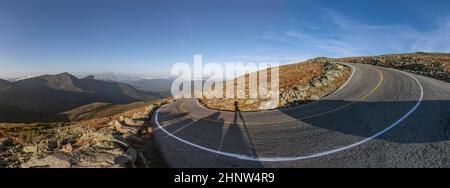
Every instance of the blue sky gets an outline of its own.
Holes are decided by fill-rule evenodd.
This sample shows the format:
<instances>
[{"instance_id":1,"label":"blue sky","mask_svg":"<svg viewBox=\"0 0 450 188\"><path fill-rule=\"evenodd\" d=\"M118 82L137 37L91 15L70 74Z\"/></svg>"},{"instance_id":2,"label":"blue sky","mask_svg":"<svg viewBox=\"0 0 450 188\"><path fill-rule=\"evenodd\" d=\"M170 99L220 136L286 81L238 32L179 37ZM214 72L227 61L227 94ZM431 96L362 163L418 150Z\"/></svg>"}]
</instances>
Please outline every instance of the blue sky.
<instances>
[{"instance_id":1,"label":"blue sky","mask_svg":"<svg viewBox=\"0 0 450 188\"><path fill-rule=\"evenodd\" d=\"M151 74L167 74L172 64L179 62L193 62L193 54L203 54L205 62L267 62L292 63L318 56L335 57L423 51L450 52L450 2L446 0L374 0L299 0L295 1L275 0L135 0L0 0L0 77L4 78L39 73L74 72L109 72Z\"/></svg>"}]
</instances>

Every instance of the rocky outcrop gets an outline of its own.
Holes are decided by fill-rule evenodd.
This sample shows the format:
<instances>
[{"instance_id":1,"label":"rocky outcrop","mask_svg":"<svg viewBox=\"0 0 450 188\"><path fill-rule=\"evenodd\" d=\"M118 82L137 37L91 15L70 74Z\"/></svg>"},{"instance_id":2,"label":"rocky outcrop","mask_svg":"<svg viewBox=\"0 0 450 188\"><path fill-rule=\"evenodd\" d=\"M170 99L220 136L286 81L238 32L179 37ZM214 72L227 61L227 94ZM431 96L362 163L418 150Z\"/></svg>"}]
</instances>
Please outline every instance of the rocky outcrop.
<instances>
[{"instance_id":1,"label":"rocky outcrop","mask_svg":"<svg viewBox=\"0 0 450 188\"><path fill-rule=\"evenodd\" d=\"M148 146L152 136L153 130L148 121L155 109L164 104L172 101L172 99L158 101L144 109L134 113L131 117L120 116L116 119L112 119L104 125L87 125L83 123L78 123L74 125L44 130L39 130L40 139L35 138L28 142L21 141L19 138L0 138L0 167L45 168L111 168L126 167L130 168L151 167L153 163L144 153L148 153Z\"/></svg>"},{"instance_id":2,"label":"rocky outcrop","mask_svg":"<svg viewBox=\"0 0 450 188\"><path fill-rule=\"evenodd\" d=\"M357 63L374 65L393 68L406 71L413 73L422 75L445 81L450 83L450 54L440 53L414 53L412 54L398 54L390 55L374 56L354 57L334 59L328 58L320 58L321 61L334 62L342 62Z\"/></svg>"},{"instance_id":3,"label":"rocky outcrop","mask_svg":"<svg viewBox=\"0 0 450 188\"><path fill-rule=\"evenodd\" d=\"M289 107L299 105L306 103L310 101L317 100L331 93L340 87L347 79L349 75L350 70L351 69L341 64L324 62L325 70L325 74L315 77L311 80L308 83L296 86L291 89L280 92L280 108Z\"/></svg>"},{"instance_id":4,"label":"rocky outcrop","mask_svg":"<svg viewBox=\"0 0 450 188\"><path fill-rule=\"evenodd\" d=\"M71 164L69 156L60 154L61 153L55 153L39 159L37 158L33 158L27 162L21 165L22 168L70 168Z\"/></svg>"}]
</instances>

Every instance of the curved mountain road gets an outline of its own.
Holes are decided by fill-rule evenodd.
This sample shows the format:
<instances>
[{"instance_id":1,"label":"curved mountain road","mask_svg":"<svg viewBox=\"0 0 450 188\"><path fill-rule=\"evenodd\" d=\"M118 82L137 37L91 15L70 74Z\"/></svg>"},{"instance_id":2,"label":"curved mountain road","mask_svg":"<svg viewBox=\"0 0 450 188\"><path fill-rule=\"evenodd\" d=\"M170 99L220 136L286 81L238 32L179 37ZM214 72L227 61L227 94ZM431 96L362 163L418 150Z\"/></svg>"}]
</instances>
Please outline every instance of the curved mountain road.
<instances>
[{"instance_id":1,"label":"curved mountain road","mask_svg":"<svg viewBox=\"0 0 450 188\"><path fill-rule=\"evenodd\" d=\"M154 115L152 120L157 126L155 136L163 155L171 167L374 167L450 167L450 84L445 82L388 68L358 64L351 64L353 68L353 75L346 85L336 92L318 101L305 105L287 109L258 112L227 112L212 110L202 107L196 99L183 99L161 107Z\"/></svg>"}]
</instances>

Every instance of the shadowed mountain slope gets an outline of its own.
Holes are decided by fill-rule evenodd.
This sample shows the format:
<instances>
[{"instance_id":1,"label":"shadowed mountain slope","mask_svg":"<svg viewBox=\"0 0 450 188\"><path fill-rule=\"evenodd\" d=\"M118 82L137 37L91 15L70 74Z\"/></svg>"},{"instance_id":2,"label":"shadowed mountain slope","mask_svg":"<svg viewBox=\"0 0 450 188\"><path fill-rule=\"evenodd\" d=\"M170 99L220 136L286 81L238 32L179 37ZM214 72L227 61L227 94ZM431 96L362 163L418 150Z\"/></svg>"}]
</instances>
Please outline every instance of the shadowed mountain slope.
<instances>
[{"instance_id":1,"label":"shadowed mountain slope","mask_svg":"<svg viewBox=\"0 0 450 188\"><path fill-rule=\"evenodd\" d=\"M53 114L70 110L78 107L96 102L101 102L115 104L124 104L142 101L149 101L163 97L160 94L146 91L140 91L127 84L111 81L106 81L91 79L79 79L72 75L67 73L53 75L45 75L21 80L14 82L0 81L0 109L2 113L0 116L0 121L21 121L25 117L19 114L26 114L27 119L34 119L34 117L39 117L45 114Z\"/></svg>"}]
</instances>

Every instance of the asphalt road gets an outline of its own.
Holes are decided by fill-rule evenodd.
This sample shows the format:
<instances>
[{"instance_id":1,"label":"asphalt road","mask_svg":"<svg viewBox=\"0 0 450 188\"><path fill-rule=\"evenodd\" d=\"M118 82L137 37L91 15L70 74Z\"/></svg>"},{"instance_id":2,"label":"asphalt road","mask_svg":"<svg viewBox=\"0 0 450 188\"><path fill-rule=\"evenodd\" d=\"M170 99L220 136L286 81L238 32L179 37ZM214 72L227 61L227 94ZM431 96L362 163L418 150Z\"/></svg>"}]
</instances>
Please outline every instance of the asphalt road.
<instances>
[{"instance_id":1,"label":"asphalt road","mask_svg":"<svg viewBox=\"0 0 450 188\"><path fill-rule=\"evenodd\" d=\"M228 168L241 167L450 167L450 84L427 77L407 73L392 69L360 64L353 64L353 75L346 85L336 92L318 101L305 105L287 109L261 112L224 112L207 109L198 104L197 99L183 99L161 107L154 115L152 120L158 127L155 135L163 155L171 167L224 167Z\"/></svg>"}]
</instances>

